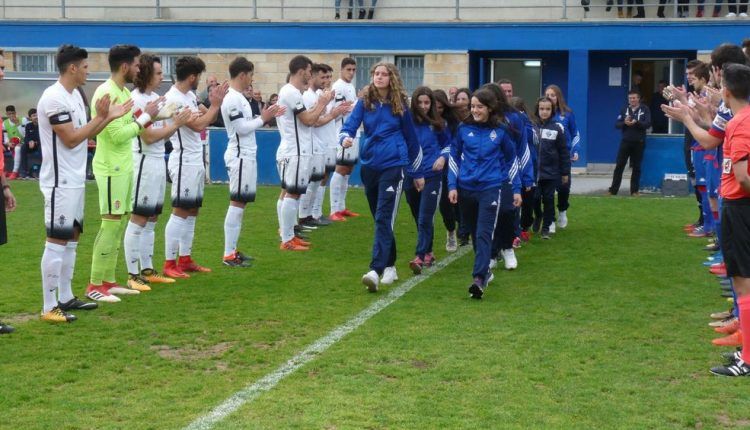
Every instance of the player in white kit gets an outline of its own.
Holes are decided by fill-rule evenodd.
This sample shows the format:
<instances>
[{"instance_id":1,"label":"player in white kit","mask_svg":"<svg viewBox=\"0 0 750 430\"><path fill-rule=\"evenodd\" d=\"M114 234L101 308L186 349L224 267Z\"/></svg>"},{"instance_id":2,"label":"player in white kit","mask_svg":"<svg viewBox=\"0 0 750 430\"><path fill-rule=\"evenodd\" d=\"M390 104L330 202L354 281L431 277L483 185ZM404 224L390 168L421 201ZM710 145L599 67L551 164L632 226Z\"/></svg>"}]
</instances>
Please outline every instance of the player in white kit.
<instances>
[{"instance_id":1,"label":"player in white kit","mask_svg":"<svg viewBox=\"0 0 750 430\"><path fill-rule=\"evenodd\" d=\"M346 208L346 198L349 178L358 159L359 138L355 138L352 147L348 148L338 147L336 168L330 179L330 198L331 212L329 218L333 221L346 221L347 217L355 217L360 215ZM341 61L340 77L332 86L336 99L340 103L347 102L356 104L357 98L356 90L352 82L356 72L356 62L353 58L347 57ZM349 116L346 115L336 121L336 130L337 136Z\"/></svg>"},{"instance_id":2,"label":"player in white kit","mask_svg":"<svg viewBox=\"0 0 750 430\"><path fill-rule=\"evenodd\" d=\"M285 113L277 119L281 140L276 157L282 190L277 205L277 215L279 219L280 231L282 242L280 246L281 250L301 251L309 249L309 243L300 239L294 235L294 226L297 222L299 197L306 192L310 174L313 151L312 142L312 128L324 112L333 95L331 91L324 91L319 98L319 103L312 109L306 110L301 93L308 87L311 76L312 62L309 58L300 55L293 58L289 64L290 80L279 92L278 104L286 108Z\"/></svg>"},{"instance_id":3,"label":"player in white kit","mask_svg":"<svg viewBox=\"0 0 750 430\"><path fill-rule=\"evenodd\" d=\"M250 265L251 257L245 255L236 248L241 230L244 211L246 204L255 201L257 180L257 163L256 159L257 149L255 131L274 117L282 115L285 111L284 107L277 104L262 110L260 116L254 117L251 106L242 92L253 83L254 67L253 63L243 57L238 57L229 64L230 82L229 90L221 105L221 113L229 140L224 156L229 176L230 203L224 222L225 244L223 264L232 267L246 267Z\"/></svg>"},{"instance_id":4,"label":"player in white kit","mask_svg":"<svg viewBox=\"0 0 750 430\"><path fill-rule=\"evenodd\" d=\"M163 108L150 127L144 130L142 134L133 139L133 161L134 169L132 198L133 202L133 210L125 233L124 244L124 252L128 271L131 277L140 277L149 283L173 283L174 279L159 274L154 268L152 260L155 236L154 230L158 217L162 212L166 185L165 140L175 133L178 128L186 124L192 117L192 113L186 109L174 114L173 122L167 123L163 117L171 117L174 110L174 104ZM144 110L148 103L163 100L155 91L163 80L162 66L158 57L150 54L142 54L139 58L139 70L134 80L135 88L131 93L135 111Z\"/></svg>"},{"instance_id":5,"label":"player in white kit","mask_svg":"<svg viewBox=\"0 0 750 430\"><path fill-rule=\"evenodd\" d=\"M341 118L343 114L348 113L352 104L348 102L341 103L331 100L326 107L325 113L318 119L312 131L313 147L312 169L310 181L306 192L300 199L299 222L302 227L313 228L330 224L330 221L322 217L322 203L325 195L326 181L329 174L335 169L336 159L336 148L339 146L335 120ZM303 93L303 101L306 109L312 109L318 102L319 95L330 88L333 69L325 64L314 64L312 70L312 77L309 88Z\"/></svg>"},{"instance_id":6,"label":"player in white kit","mask_svg":"<svg viewBox=\"0 0 750 430\"><path fill-rule=\"evenodd\" d=\"M165 96L167 104L173 103L196 114L188 123L178 129L170 139L174 149L170 156L168 167L169 174L172 181L171 194L173 210L165 230L165 263L163 271L164 275L174 278L186 278L190 276L185 272L211 272L209 268L198 265L191 257L196 218L202 205L205 171L203 156L203 145L199 133L216 120L224 97L228 90L228 82L213 87L209 93L210 108L202 110L198 107L197 98L195 94L201 75L205 70L205 64L199 57L185 56L178 59L175 66L176 83L172 86Z\"/></svg>"},{"instance_id":7,"label":"player in white kit","mask_svg":"<svg viewBox=\"0 0 750 430\"><path fill-rule=\"evenodd\" d=\"M78 309L83 310L95 309L97 304L78 300L73 294L71 285L76 258L78 241L83 225L87 152L88 139L95 137L108 123L130 111L132 103L111 106L109 96L105 95L95 104L96 117L87 123L87 106L78 88L86 83L88 72L87 51L76 46L64 45L58 49L55 59L60 75L59 80L44 91L38 103L39 131L43 158L40 174L40 186L45 202L44 216L47 233L45 248L41 262L43 297L44 304L41 319L50 322L70 322L77 318L66 311ZM112 296L112 301L120 301Z\"/></svg>"}]
</instances>

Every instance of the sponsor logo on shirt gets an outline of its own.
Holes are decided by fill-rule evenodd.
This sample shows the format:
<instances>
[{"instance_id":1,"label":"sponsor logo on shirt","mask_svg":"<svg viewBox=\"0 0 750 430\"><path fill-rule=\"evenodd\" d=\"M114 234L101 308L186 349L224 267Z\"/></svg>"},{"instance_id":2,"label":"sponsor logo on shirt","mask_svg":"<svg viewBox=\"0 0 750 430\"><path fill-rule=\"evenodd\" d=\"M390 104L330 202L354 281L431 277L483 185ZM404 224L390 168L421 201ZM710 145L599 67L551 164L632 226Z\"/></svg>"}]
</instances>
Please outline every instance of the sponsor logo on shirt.
<instances>
[{"instance_id":1,"label":"sponsor logo on shirt","mask_svg":"<svg viewBox=\"0 0 750 430\"><path fill-rule=\"evenodd\" d=\"M557 139L558 131L554 130L551 130L545 129L543 130L542 131L542 139L546 139L555 140Z\"/></svg>"},{"instance_id":2,"label":"sponsor logo on shirt","mask_svg":"<svg viewBox=\"0 0 750 430\"><path fill-rule=\"evenodd\" d=\"M722 169L723 174L727 174L727 175L731 174L732 164L732 163L731 159L727 159L729 158L723 160L723 164Z\"/></svg>"}]
</instances>

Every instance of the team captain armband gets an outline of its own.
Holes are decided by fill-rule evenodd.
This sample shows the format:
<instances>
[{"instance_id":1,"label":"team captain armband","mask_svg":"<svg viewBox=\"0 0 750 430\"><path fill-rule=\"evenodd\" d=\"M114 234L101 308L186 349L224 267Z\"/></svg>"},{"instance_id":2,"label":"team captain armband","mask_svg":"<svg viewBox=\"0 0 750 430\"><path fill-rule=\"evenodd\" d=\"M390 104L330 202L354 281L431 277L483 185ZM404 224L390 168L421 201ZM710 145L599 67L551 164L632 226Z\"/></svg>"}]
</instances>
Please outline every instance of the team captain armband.
<instances>
[{"instance_id":1,"label":"team captain armband","mask_svg":"<svg viewBox=\"0 0 750 430\"><path fill-rule=\"evenodd\" d=\"M229 118L231 122L232 121L245 117L244 116L243 112L237 109L232 109L229 114Z\"/></svg>"},{"instance_id":2,"label":"team captain armband","mask_svg":"<svg viewBox=\"0 0 750 430\"><path fill-rule=\"evenodd\" d=\"M298 115L306 110L306 109L303 103L300 100L295 106L295 110L294 108L293 113L295 116Z\"/></svg>"},{"instance_id":3,"label":"team captain armband","mask_svg":"<svg viewBox=\"0 0 750 430\"><path fill-rule=\"evenodd\" d=\"M64 112L60 112L56 113L49 117L50 123L51 125L55 125L67 123L72 122L72 116L69 112L65 111Z\"/></svg>"}]
</instances>

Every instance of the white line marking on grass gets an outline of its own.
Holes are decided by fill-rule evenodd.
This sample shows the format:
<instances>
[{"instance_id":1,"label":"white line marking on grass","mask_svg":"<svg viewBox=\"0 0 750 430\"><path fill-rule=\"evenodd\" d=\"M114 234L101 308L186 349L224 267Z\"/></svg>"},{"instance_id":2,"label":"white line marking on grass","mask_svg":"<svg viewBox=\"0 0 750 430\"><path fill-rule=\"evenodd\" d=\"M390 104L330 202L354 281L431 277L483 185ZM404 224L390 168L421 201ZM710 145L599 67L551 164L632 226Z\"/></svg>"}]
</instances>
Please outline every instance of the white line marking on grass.
<instances>
[{"instance_id":1,"label":"white line marking on grass","mask_svg":"<svg viewBox=\"0 0 750 430\"><path fill-rule=\"evenodd\" d=\"M244 405L253 401L263 393L271 390L283 379L313 360L348 334L357 329L372 317L400 298L418 284L426 280L456 260L468 253L471 247L467 246L437 262L434 268L427 270L422 274L409 279L372 304L352 318L317 340L275 370L252 384L237 392L208 413L200 417L187 426L184 430L208 430L226 418Z\"/></svg>"}]
</instances>

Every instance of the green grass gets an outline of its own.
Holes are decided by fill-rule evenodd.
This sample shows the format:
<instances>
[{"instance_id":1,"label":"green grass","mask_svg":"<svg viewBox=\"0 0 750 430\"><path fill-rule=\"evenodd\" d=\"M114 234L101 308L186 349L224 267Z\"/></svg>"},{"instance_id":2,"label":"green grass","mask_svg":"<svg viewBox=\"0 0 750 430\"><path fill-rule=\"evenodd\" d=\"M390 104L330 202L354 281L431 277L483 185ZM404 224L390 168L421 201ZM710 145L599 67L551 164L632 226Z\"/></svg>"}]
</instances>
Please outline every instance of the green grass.
<instances>
[{"instance_id":1,"label":"green grass","mask_svg":"<svg viewBox=\"0 0 750 430\"><path fill-rule=\"evenodd\" d=\"M702 241L685 239L680 226L696 214L691 199L574 197L570 227L549 241L534 240L518 251L520 270L498 274L481 302L468 299L472 257L463 257L427 280L313 361L215 427L221 429L633 428L737 428L750 425L746 381L713 377L706 370L720 361L707 324L707 313L727 307L702 265ZM198 276L83 314L73 324L52 326L37 320L41 302L39 265L44 239L41 195L35 182L14 182L19 208L9 216L10 243L0 248L1 285L0 317L15 324L17 333L0 338L0 429L180 429L248 384L270 372L312 342L345 321L382 295L368 295L358 282L369 261L373 225L368 215L312 233L314 248L310 253L283 253L277 250L275 205L276 188L263 188L246 214L240 245L257 260L251 269L231 269L220 265L227 194L225 186L207 187L205 206L198 220L194 252L197 261L214 269L214 273ZM98 227L95 185L88 185L85 232L79 247L74 286L80 296L87 281L93 240ZM404 203L397 224L399 276L408 279L407 267L417 232ZM348 200L350 208L366 213L363 192L353 189ZM155 263L163 261L163 220L158 224ZM435 242L438 258L444 255L444 229L439 224ZM124 280L124 264L119 265L118 279Z\"/></svg>"}]
</instances>

